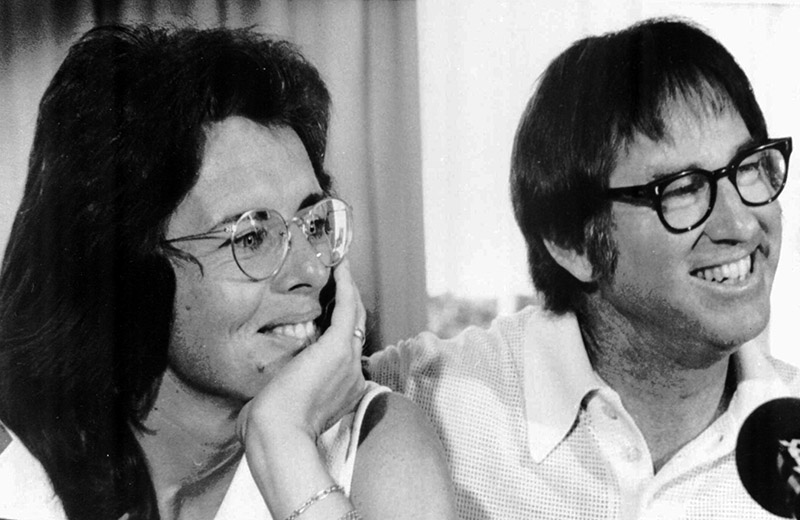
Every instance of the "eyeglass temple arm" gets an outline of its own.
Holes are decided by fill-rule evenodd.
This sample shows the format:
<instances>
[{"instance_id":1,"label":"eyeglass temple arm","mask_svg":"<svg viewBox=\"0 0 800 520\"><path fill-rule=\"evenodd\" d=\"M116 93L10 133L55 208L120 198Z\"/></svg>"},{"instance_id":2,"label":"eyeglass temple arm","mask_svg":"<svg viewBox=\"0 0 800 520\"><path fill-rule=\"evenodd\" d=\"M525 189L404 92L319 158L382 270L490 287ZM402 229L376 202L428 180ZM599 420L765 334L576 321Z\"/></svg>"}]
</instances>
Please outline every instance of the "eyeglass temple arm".
<instances>
[{"instance_id":1,"label":"eyeglass temple arm","mask_svg":"<svg viewBox=\"0 0 800 520\"><path fill-rule=\"evenodd\" d=\"M212 231L204 233L191 235L165 240L166 243L171 243L207 239L223 239L230 238L230 234L231 230L228 228L220 230Z\"/></svg>"}]
</instances>

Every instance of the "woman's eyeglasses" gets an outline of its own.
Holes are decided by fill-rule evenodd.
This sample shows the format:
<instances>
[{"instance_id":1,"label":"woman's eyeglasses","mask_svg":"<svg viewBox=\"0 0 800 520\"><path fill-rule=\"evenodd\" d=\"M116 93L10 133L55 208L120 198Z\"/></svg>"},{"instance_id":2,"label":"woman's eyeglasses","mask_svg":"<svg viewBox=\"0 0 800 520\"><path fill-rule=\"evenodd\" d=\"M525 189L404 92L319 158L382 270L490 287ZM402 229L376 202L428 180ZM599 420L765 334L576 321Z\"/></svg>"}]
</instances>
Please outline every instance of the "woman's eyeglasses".
<instances>
[{"instance_id":1,"label":"woman's eyeglasses","mask_svg":"<svg viewBox=\"0 0 800 520\"><path fill-rule=\"evenodd\" d=\"M316 256L324 266L332 267L340 263L346 254L352 239L352 211L349 205L340 199L326 198L309 207L298 212L288 223L278 211L269 209L248 211L242 214L234 224L219 230L167 240L167 243L224 237L228 239L233 257L238 267L246 276L255 281L265 280L277 274L285 261L292 244L292 235L288 225L295 223L316 252Z\"/></svg>"}]
</instances>

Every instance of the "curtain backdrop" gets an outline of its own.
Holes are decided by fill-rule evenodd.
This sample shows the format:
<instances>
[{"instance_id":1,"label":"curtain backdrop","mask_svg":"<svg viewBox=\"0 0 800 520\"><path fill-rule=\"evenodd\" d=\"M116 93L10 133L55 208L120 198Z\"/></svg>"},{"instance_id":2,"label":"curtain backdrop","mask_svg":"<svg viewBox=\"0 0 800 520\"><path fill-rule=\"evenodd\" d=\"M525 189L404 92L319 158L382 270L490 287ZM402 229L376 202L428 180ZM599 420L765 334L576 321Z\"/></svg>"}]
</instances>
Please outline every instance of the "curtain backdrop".
<instances>
[{"instance_id":1,"label":"curtain backdrop","mask_svg":"<svg viewBox=\"0 0 800 520\"><path fill-rule=\"evenodd\" d=\"M98 23L123 22L169 23L177 25L242 27L253 26L262 32L294 41L321 72L332 92L333 110L327 166L335 178L338 194L353 205L357 225L351 263L365 303L371 314L370 337L376 345L397 341L423 330L426 325L419 116L416 25L416 7L413 1L370 0L206 0L52 1L6 0L0 3L0 251L4 246L23 187L39 98L75 37Z\"/></svg>"}]
</instances>

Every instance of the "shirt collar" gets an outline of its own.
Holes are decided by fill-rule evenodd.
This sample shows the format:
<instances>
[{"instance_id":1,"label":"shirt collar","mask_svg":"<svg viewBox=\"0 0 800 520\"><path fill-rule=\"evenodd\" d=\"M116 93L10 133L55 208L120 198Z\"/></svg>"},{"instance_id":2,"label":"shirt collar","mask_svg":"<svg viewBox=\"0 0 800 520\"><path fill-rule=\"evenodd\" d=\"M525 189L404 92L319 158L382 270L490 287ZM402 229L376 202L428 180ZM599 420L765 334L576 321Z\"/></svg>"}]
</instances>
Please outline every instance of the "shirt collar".
<instances>
[{"instance_id":1,"label":"shirt collar","mask_svg":"<svg viewBox=\"0 0 800 520\"><path fill-rule=\"evenodd\" d=\"M528 431L529 448L534 461L541 462L568 434L577 418L583 399L589 392L608 386L594 371L587 355L576 317L570 313L560 316L538 308L526 326L524 345L524 376L525 408ZM768 400L791 395L788 387L779 377L765 351L765 345L757 340L746 343L732 356L737 380L737 387L728 409L737 429L754 409Z\"/></svg>"},{"instance_id":2,"label":"shirt collar","mask_svg":"<svg viewBox=\"0 0 800 520\"><path fill-rule=\"evenodd\" d=\"M743 345L732 357L737 379L737 387L729 405L728 410L737 428L739 427L755 408L769 400L784 397L792 396L790 389L777 373L772 362L765 352L767 347L761 342L754 340Z\"/></svg>"},{"instance_id":3,"label":"shirt collar","mask_svg":"<svg viewBox=\"0 0 800 520\"><path fill-rule=\"evenodd\" d=\"M593 371L585 349L576 317L571 313L560 316L538 308L533 318L528 321L524 341L524 373L525 407L530 451L534 461L541 462L567 434L575 421L584 396L591 391L605 385Z\"/></svg>"}]
</instances>

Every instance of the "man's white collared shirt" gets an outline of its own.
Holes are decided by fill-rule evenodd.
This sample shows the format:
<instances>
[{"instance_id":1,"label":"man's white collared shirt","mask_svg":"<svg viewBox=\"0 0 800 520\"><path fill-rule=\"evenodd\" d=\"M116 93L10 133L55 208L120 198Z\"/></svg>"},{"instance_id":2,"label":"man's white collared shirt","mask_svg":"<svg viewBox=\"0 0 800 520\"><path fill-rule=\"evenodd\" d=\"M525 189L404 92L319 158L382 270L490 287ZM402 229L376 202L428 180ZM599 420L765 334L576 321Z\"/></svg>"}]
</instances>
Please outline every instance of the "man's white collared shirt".
<instances>
[{"instance_id":1,"label":"man's white collared shirt","mask_svg":"<svg viewBox=\"0 0 800 520\"><path fill-rule=\"evenodd\" d=\"M727 411L655 474L650 453L642 435L615 392L596 375L589 362L575 317L571 315L557 317L537 307L530 307L516 314L496 320L489 330L470 328L451 340L440 340L428 332L377 353L370 360L370 370L375 380L409 396L427 412L442 439L455 484L461 520L550 518L611 519L726 519L775 518L751 499L739 481L734 458L736 436L743 421L759 404L780 396L800 396L800 372L763 354L756 344L745 345L732 357L738 384Z\"/></svg>"}]
</instances>

